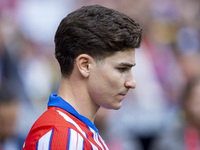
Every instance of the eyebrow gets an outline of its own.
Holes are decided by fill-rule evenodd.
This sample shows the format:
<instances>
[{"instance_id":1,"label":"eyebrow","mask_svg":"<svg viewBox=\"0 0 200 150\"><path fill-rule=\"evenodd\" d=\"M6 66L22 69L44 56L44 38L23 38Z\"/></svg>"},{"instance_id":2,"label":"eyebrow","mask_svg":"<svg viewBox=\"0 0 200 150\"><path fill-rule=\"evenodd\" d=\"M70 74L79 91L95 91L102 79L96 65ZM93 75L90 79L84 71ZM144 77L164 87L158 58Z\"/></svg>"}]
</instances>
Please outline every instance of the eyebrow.
<instances>
[{"instance_id":1,"label":"eyebrow","mask_svg":"<svg viewBox=\"0 0 200 150\"><path fill-rule=\"evenodd\" d=\"M137 64L135 63L136 64L124 63L119 64L126 67L130 67L130 68L135 66Z\"/></svg>"}]
</instances>

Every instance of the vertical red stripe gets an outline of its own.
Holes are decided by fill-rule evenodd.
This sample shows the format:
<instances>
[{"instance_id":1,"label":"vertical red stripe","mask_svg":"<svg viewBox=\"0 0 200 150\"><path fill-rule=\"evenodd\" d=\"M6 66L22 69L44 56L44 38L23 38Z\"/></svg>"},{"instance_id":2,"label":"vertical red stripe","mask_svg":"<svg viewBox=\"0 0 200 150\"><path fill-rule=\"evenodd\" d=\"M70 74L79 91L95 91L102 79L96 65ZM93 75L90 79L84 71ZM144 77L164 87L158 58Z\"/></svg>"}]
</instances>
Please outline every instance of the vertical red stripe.
<instances>
[{"instance_id":1,"label":"vertical red stripe","mask_svg":"<svg viewBox=\"0 0 200 150\"><path fill-rule=\"evenodd\" d=\"M51 149L61 149L66 148L67 150L68 140L69 135L68 137L68 135L69 133L67 129L65 128L60 128L58 129L54 129L53 135L52 136Z\"/></svg>"},{"instance_id":2,"label":"vertical red stripe","mask_svg":"<svg viewBox=\"0 0 200 150\"><path fill-rule=\"evenodd\" d=\"M98 139L105 150L106 150L106 146L105 148L104 143L106 145L105 141L103 144L103 142L99 136L98 135Z\"/></svg>"},{"instance_id":3,"label":"vertical red stripe","mask_svg":"<svg viewBox=\"0 0 200 150\"><path fill-rule=\"evenodd\" d=\"M185 144L186 150L199 150L199 141L198 143L199 139L198 132L196 128L192 127L188 127L185 132L184 138L185 140Z\"/></svg>"}]
</instances>

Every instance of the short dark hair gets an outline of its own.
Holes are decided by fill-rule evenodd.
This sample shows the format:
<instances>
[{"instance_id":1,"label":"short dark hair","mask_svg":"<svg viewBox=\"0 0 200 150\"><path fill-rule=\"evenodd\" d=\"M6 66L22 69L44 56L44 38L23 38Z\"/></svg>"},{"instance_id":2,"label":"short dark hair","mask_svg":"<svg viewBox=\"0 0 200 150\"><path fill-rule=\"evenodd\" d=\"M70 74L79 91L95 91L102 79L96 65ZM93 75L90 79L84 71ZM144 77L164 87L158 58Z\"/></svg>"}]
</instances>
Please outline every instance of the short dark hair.
<instances>
[{"instance_id":1,"label":"short dark hair","mask_svg":"<svg viewBox=\"0 0 200 150\"><path fill-rule=\"evenodd\" d=\"M74 66L74 59L81 54L87 54L91 56L96 60L100 60L112 55L116 52L126 50L132 48L138 48L140 45L142 37L142 30L139 24L134 21L133 19L126 15L115 10L98 5L93 5L89 6L84 6L66 16L61 22L59 26L55 35L55 54L56 58L59 62L62 74L66 76L70 76L73 70Z\"/></svg>"}]
</instances>

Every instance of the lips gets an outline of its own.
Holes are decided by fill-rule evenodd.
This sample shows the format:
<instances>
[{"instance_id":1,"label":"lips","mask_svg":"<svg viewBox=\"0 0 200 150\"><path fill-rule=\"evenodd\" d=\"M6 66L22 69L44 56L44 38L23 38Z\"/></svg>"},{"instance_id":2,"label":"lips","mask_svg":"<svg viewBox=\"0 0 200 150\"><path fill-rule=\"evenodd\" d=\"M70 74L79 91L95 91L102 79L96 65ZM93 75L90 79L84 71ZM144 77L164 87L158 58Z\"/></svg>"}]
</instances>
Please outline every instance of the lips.
<instances>
[{"instance_id":1,"label":"lips","mask_svg":"<svg viewBox=\"0 0 200 150\"><path fill-rule=\"evenodd\" d=\"M118 95L126 96L128 94L126 93L122 94L124 93L122 93Z\"/></svg>"},{"instance_id":2,"label":"lips","mask_svg":"<svg viewBox=\"0 0 200 150\"><path fill-rule=\"evenodd\" d=\"M119 95L123 95L123 96L127 95L128 91L124 91L120 93L119 94Z\"/></svg>"},{"instance_id":3,"label":"lips","mask_svg":"<svg viewBox=\"0 0 200 150\"><path fill-rule=\"evenodd\" d=\"M119 93L119 95L123 97L123 98L127 95L128 91L128 89L126 90L124 90Z\"/></svg>"},{"instance_id":4,"label":"lips","mask_svg":"<svg viewBox=\"0 0 200 150\"><path fill-rule=\"evenodd\" d=\"M122 98L123 96L123 100L127 94L128 93L121 93L119 94Z\"/></svg>"}]
</instances>

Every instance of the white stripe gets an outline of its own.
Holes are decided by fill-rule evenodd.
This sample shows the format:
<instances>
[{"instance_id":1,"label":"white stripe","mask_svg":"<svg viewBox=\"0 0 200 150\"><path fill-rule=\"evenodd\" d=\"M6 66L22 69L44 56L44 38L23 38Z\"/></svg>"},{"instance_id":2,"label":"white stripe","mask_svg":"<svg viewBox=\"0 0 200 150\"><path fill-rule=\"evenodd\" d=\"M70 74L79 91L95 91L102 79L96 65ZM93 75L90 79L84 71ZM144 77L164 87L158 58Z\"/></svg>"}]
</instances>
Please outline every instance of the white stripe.
<instances>
[{"instance_id":1,"label":"white stripe","mask_svg":"<svg viewBox=\"0 0 200 150\"><path fill-rule=\"evenodd\" d=\"M82 136L74 130L72 129L70 129L70 135L69 146L69 150L83 150L83 147L84 141Z\"/></svg>"},{"instance_id":2,"label":"white stripe","mask_svg":"<svg viewBox=\"0 0 200 150\"><path fill-rule=\"evenodd\" d=\"M100 146L102 150L104 150L104 149L98 138L98 136L96 132L91 128L89 128L91 132L92 130L93 136L93 138L96 143Z\"/></svg>"},{"instance_id":3,"label":"white stripe","mask_svg":"<svg viewBox=\"0 0 200 150\"><path fill-rule=\"evenodd\" d=\"M65 120L69 122L75 126L82 134L86 139L86 133L77 125L79 124L77 124L68 116L62 112L58 110L57 110L61 116L63 116Z\"/></svg>"},{"instance_id":4,"label":"white stripe","mask_svg":"<svg viewBox=\"0 0 200 150\"><path fill-rule=\"evenodd\" d=\"M101 141L106 149L106 150L110 150L109 149L106 144L105 142L99 134L99 137Z\"/></svg>"},{"instance_id":5,"label":"white stripe","mask_svg":"<svg viewBox=\"0 0 200 150\"><path fill-rule=\"evenodd\" d=\"M76 150L76 146L78 141L77 140L77 132L71 129L70 130L70 135L69 146L69 150Z\"/></svg>"},{"instance_id":6,"label":"white stripe","mask_svg":"<svg viewBox=\"0 0 200 150\"><path fill-rule=\"evenodd\" d=\"M74 125L80 132L80 134L81 132L83 136L87 139L86 133L78 126L79 125L75 123L77 122L75 122L68 116L62 112L58 110L57 110L60 115L63 116L64 119ZM92 147L92 150L98 150L98 148L92 143L90 142L92 141L87 140L89 141Z\"/></svg>"},{"instance_id":7,"label":"white stripe","mask_svg":"<svg viewBox=\"0 0 200 150\"><path fill-rule=\"evenodd\" d=\"M95 145L90 142L91 146L92 146L92 150L99 150Z\"/></svg>"},{"instance_id":8,"label":"white stripe","mask_svg":"<svg viewBox=\"0 0 200 150\"><path fill-rule=\"evenodd\" d=\"M83 150L84 144L84 140L82 136L78 133L78 139L77 150Z\"/></svg>"},{"instance_id":9,"label":"white stripe","mask_svg":"<svg viewBox=\"0 0 200 150\"><path fill-rule=\"evenodd\" d=\"M41 137L38 142L37 146L37 150L49 150L50 149L49 145L50 147L50 142L53 129L51 130Z\"/></svg>"}]
</instances>

